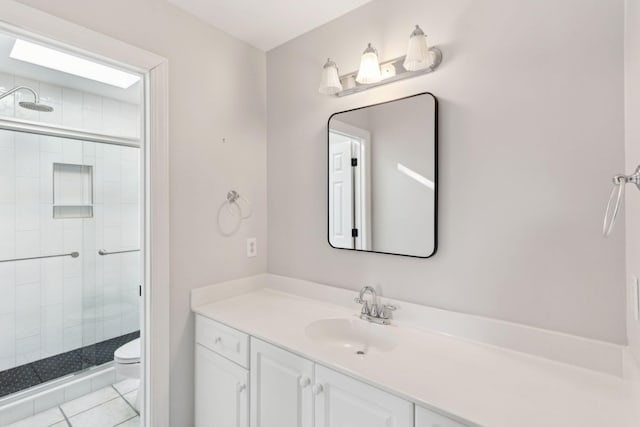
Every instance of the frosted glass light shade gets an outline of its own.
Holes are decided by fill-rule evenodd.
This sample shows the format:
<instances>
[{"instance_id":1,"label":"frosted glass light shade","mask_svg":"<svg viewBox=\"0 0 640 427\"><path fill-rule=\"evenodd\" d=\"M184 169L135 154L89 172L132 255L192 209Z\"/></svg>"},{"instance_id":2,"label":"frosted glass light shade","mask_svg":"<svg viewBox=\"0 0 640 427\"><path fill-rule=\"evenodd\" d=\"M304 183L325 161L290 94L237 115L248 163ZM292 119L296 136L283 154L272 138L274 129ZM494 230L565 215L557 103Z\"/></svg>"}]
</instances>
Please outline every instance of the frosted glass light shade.
<instances>
[{"instance_id":1,"label":"frosted glass light shade","mask_svg":"<svg viewBox=\"0 0 640 427\"><path fill-rule=\"evenodd\" d=\"M381 74L377 51L372 47L371 43L369 43L362 56L359 70L356 79L357 82L361 84L367 84L376 83L381 80Z\"/></svg>"},{"instance_id":2,"label":"frosted glass light shade","mask_svg":"<svg viewBox=\"0 0 640 427\"><path fill-rule=\"evenodd\" d=\"M403 65L406 70L411 71L418 71L427 68L432 65L432 60L427 43L426 36L419 26L417 25L410 37L406 56Z\"/></svg>"},{"instance_id":3,"label":"frosted glass light shade","mask_svg":"<svg viewBox=\"0 0 640 427\"><path fill-rule=\"evenodd\" d=\"M342 91L342 85L339 78L338 69L335 63L328 58L327 61L323 67L320 86L318 90L320 94L327 95L333 95L341 91Z\"/></svg>"}]
</instances>

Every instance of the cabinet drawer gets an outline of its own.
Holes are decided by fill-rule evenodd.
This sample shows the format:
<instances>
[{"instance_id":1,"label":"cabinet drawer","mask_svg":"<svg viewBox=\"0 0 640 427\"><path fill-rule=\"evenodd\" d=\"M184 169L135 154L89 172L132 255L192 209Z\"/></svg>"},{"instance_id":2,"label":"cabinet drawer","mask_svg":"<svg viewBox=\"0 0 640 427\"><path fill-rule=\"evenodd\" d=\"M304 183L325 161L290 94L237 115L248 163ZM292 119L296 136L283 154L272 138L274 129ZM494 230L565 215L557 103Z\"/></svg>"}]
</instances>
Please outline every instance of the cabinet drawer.
<instances>
[{"instance_id":1,"label":"cabinet drawer","mask_svg":"<svg viewBox=\"0 0 640 427\"><path fill-rule=\"evenodd\" d=\"M415 409L415 427L467 427L463 424L458 422L434 412L418 406L416 406Z\"/></svg>"},{"instance_id":2,"label":"cabinet drawer","mask_svg":"<svg viewBox=\"0 0 640 427\"><path fill-rule=\"evenodd\" d=\"M200 315L196 315L196 330L195 334L196 342L246 368L249 368L249 353L248 349L249 343L249 336L246 334L212 320Z\"/></svg>"}]
</instances>

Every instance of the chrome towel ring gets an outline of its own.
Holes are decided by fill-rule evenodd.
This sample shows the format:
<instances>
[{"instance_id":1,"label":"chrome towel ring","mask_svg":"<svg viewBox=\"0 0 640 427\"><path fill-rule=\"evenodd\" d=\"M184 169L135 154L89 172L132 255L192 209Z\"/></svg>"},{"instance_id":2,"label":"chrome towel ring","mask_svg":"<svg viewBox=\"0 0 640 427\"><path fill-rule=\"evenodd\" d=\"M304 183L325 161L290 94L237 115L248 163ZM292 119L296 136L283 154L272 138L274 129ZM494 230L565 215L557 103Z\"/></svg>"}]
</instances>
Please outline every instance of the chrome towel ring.
<instances>
[{"instance_id":1,"label":"chrome towel ring","mask_svg":"<svg viewBox=\"0 0 640 427\"><path fill-rule=\"evenodd\" d=\"M217 223L219 232L226 237L232 236L238 231L243 220L245 220L251 217L253 213L252 205L250 201L241 196L237 191L232 190L227 193L226 199L220 206L217 213ZM225 227L222 223L222 214L226 211L232 219L234 219L232 227Z\"/></svg>"},{"instance_id":2,"label":"chrome towel ring","mask_svg":"<svg viewBox=\"0 0 640 427\"><path fill-rule=\"evenodd\" d=\"M235 206L241 219L248 219L253 213L251 203L246 199L240 196L235 190L232 190L227 193L227 200L226 204L231 214L235 214L232 211L232 206ZM241 204L244 204L246 209L249 213L245 216L242 209Z\"/></svg>"},{"instance_id":3,"label":"chrome towel ring","mask_svg":"<svg viewBox=\"0 0 640 427\"><path fill-rule=\"evenodd\" d=\"M615 175L613 179L613 186L610 194L605 213L603 224L603 236L608 237L611 233L617 220L620 209L624 200L625 192L625 184L630 183L635 184L640 191L640 166L638 166L633 174L629 175L622 175L624 174Z\"/></svg>"}]
</instances>

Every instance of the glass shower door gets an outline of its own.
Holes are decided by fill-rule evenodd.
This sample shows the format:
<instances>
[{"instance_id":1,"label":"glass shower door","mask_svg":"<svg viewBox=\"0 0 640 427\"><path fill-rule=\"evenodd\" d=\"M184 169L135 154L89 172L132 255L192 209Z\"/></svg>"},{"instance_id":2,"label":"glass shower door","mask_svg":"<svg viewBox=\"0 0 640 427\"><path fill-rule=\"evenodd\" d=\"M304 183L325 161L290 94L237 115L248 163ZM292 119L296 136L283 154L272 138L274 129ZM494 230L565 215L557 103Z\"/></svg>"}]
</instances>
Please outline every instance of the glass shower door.
<instances>
[{"instance_id":1,"label":"glass shower door","mask_svg":"<svg viewBox=\"0 0 640 427\"><path fill-rule=\"evenodd\" d=\"M116 349L139 336L140 312L140 304L139 287L141 283L140 234L140 165L139 148L105 144L96 144L96 168L95 185L98 191L94 209L96 219L91 230L85 230L85 239L92 252L93 269L94 277L87 279L95 281L97 292L95 300L90 297L87 301L89 308L85 311L88 315L95 310L94 320L87 323L88 331L85 335L88 344L97 344L92 348L95 353L94 365L100 365L110 362ZM96 336L89 336L93 330Z\"/></svg>"},{"instance_id":2,"label":"glass shower door","mask_svg":"<svg viewBox=\"0 0 640 427\"><path fill-rule=\"evenodd\" d=\"M138 286L140 282L139 237L139 148L0 130L0 326L0 398L111 361L115 348L137 336L139 328L139 309ZM100 256L102 249L109 252L125 252Z\"/></svg>"}]
</instances>

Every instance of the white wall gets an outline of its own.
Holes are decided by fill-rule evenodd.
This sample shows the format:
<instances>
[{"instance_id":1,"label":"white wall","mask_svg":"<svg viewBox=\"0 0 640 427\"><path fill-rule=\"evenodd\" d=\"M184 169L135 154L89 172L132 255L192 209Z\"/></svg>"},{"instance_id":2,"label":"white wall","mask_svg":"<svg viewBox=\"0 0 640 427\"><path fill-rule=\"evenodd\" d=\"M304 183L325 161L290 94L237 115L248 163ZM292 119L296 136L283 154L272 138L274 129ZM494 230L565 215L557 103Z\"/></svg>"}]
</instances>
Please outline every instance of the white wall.
<instances>
[{"instance_id":1,"label":"white wall","mask_svg":"<svg viewBox=\"0 0 640 427\"><path fill-rule=\"evenodd\" d=\"M625 0L625 147L626 169L624 173L631 174L640 163L640 121L637 117L640 113L640 0ZM636 359L640 364L640 324L633 316L631 287L634 276L640 277L640 193L633 187L629 185L627 189L626 208L626 249L627 273L626 278L627 288L627 331L628 341Z\"/></svg>"},{"instance_id":2,"label":"white wall","mask_svg":"<svg viewBox=\"0 0 640 427\"><path fill-rule=\"evenodd\" d=\"M96 252L102 247L112 251L139 248L139 149L2 130L0 134L0 259L54 255L75 251L81 253L78 258L58 258L0 263L0 348L0 371L139 330L138 288L140 273L139 255L135 253L103 257ZM40 93L43 101L56 109L50 113L40 113L24 109L17 105L22 96L10 96L0 101L0 116L14 117L110 134L137 136L140 128L138 106L92 94L0 73L0 91L5 91L19 85L27 85ZM53 218L53 163L65 163L89 165L93 167L93 218Z\"/></svg>"},{"instance_id":3,"label":"white wall","mask_svg":"<svg viewBox=\"0 0 640 427\"><path fill-rule=\"evenodd\" d=\"M189 308L189 293L191 289L219 281L266 271L266 139L265 54L221 32L162 0L114 0L99 2L80 0L22 0L21 2L169 58L170 78L170 124L171 261L171 337L171 426L188 426L193 424L193 318ZM233 238L219 236L215 223L215 214L227 191L234 189L253 202L254 214ZM246 258L246 237L258 237L258 257ZM227 140L226 145L220 142L224 136Z\"/></svg>"},{"instance_id":4,"label":"white wall","mask_svg":"<svg viewBox=\"0 0 640 427\"><path fill-rule=\"evenodd\" d=\"M606 241L599 233L611 176L623 167L623 0L574 0L512 1L432 0L377 0L267 53L268 138L269 271L354 289L373 282L388 296L442 308L483 315L619 343L625 342L624 297L624 226ZM425 91L432 92L439 100L440 191L439 210L439 249L435 257L427 260L334 250L326 243L326 122L331 113ZM317 90L322 63L330 56L344 73L358 68L359 57L367 42L375 44L384 60L404 54L410 32L418 22L434 44L444 51L444 62L435 73L340 99L318 95Z\"/></svg>"}]
</instances>

